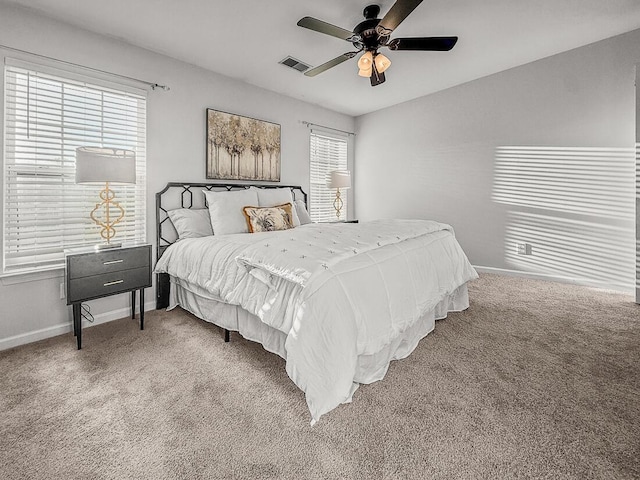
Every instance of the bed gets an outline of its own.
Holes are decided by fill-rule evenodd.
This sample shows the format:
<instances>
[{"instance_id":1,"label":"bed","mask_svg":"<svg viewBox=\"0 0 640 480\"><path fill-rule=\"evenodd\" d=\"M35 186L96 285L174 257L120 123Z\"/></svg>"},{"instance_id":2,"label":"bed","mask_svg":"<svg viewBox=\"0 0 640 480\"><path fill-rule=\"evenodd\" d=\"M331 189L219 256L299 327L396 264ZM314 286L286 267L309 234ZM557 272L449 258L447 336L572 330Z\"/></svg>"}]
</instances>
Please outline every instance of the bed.
<instances>
[{"instance_id":1,"label":"bed","mask_svg":"<svg viewBox=\"0 0 640 480\"><path fill-rule=\"evenodd\" d=\"M359 223L303 224L287 230L256 233L205 234L177 241L178 235L170 216L175 220L177 212L205 214L206 208L203 191L226 192L255 190L263 196L288 193L294 203L307 205L307 196L299 186L194 183L190 184L170 183L157 196L157 308L180 308L227 331L235 331L285 359L288 376L304 392L313 423L340 404L349 402L359 385L381 380L387 372L390 361L408 356L423 338L435 328L435 320L446 317L448 312L465 310L469 305L467 282L478 277L448 225L424 220L386 220ZM212 214L213 232L226 228Z\"/></svg>"}]
</instances>

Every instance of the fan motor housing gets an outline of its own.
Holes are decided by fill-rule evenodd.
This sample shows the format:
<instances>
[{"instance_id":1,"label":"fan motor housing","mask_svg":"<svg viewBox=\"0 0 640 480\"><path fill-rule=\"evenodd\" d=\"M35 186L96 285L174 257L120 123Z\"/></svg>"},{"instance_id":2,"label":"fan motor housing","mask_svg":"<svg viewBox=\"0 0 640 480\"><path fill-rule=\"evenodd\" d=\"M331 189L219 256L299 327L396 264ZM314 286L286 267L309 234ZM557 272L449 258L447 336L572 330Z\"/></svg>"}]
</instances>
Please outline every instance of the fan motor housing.
<instances>
[{"instance_id":1,"label":"fan motor housing","mask_svg":"<svg viewBox=\"0 0 640 480\"><path fill-rule=\"evenodd\" d=\"M365 7L363 11L363 15L365 19L373 19L377 18L380 12L380 6L376 4L372 4Z\"/></svg>"},{"instance_id":2,"label":"fan motor housing","mask_svg":"<svg viewBox=\"0 0 640 480\"><path fill-rule=\"evenodd\" d=\"M361 38L360 42L352 42L358 48L364 45L364 49L374 51L386 42L382 41L389 38L379 36L375 29L381 19L374 18L372 19L367 19L358 24L352 31Z\"/></svg>"}]
</instances>

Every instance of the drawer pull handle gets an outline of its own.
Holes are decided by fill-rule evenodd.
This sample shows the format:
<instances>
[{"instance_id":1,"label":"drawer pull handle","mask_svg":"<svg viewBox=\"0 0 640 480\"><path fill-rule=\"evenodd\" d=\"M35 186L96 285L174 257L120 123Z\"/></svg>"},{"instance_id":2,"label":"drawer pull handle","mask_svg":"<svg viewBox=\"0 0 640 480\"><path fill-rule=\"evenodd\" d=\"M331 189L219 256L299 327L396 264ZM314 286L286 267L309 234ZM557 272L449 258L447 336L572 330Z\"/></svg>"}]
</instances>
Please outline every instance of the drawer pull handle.
<instances>
[{"instance_id":1,"label":"drawer pull handle","mask_svg":"<svg viewBox=\"0 0 640 480\"><path fill-rule=\"evenodd\" d=\"M103 284L104 287L120 284L124 282L124 280L118 280L109 282Z\"/></svg>"},{"instance_id":2,"label":"drawer pull handle","mask_svg":"<svg viewBox=\"0 0 640 480\"><path fill-rule=\"evenodd\" d=\"M122 263L125 261L122 259L118 259L120 260L115 260L103 262L103 265L110 265L115 264Z\"/></svg>"}]
</instances>

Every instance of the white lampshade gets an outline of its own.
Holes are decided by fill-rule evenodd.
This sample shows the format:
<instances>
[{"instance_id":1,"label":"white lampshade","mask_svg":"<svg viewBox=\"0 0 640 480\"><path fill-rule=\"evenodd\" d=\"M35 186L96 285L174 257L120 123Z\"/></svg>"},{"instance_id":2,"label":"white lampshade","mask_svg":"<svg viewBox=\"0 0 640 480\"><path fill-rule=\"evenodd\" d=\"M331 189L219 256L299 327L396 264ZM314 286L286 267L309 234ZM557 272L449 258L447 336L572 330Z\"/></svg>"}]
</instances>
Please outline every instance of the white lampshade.
<instances>
[{"instance_id":1,"label":"white lampshade","mask_svg":"<svg viewBox=\"0 0 640 480\"><path fill-rule=\"evenodd\" d=\"M100 147L80 147L76 149L76 183L136 183L135 152L130 150Z\"/></svg>"},{"instance_id":2,"label":"white lampshade","mask_svg":"<svg viewBox=\"0 0 640 480\"><path fill-rule=\"evenodd\" d=\"M350 171L333 171L329 173L327 181L327 186L330 188L339 188L346 189L351 187L351 180Z\"/></svg>"}]
</instances>

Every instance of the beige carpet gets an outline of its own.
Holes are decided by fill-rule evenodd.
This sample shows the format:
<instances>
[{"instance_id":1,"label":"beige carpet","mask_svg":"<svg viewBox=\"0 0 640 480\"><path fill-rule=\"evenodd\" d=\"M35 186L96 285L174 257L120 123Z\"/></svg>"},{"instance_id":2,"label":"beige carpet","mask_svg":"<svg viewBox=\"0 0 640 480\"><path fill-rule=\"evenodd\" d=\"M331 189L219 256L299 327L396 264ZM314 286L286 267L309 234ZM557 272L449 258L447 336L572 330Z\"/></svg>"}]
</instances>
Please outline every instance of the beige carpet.
<instances>
[{"instance_id":1,"label":"beige carpet","mask_svg":"<svg viewBox=\"0 0 640 480\"><path fill-rule=\"evenodd\" d=\"M223 343L221 331L183 312L149 312L143 333L134 321L126 319L84 330L84 350L78 352L70 334L0 353L0 479L248 478L334 479L477 478L547 478L551 479L640 478L640 309L630 297L573 286L489 275L484 275L470 287L471 309L442 320L409 358L393 363L384 381L359 388L352 404L340 406L312 428L302 393L288 379L281 359L233 333L231 344Z\"/></svg>"}]
</instances>

